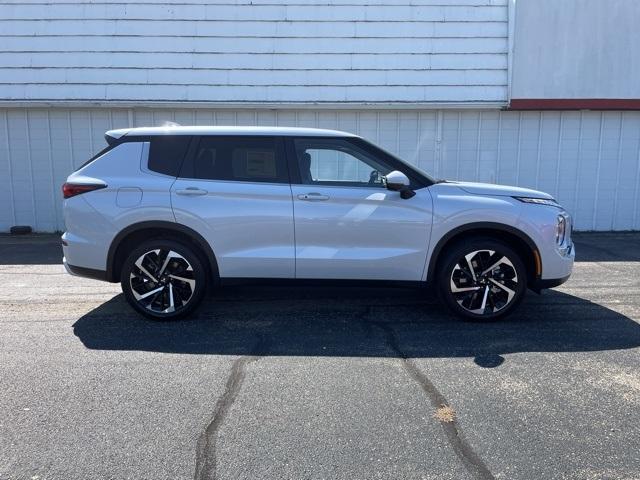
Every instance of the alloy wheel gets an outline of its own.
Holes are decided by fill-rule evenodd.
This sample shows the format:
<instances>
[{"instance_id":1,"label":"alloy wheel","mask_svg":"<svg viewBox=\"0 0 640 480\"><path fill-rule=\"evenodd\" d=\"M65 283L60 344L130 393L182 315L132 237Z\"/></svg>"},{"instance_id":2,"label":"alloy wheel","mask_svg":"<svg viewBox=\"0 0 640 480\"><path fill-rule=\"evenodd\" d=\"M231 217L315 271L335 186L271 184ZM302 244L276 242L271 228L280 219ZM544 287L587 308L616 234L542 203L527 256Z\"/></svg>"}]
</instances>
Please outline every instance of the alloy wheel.
<instances>
[{"instance_id":1,"label":"alloy wheel","mask_svg":"<svg viewBox=\"0 0 640 480\"><path fill-rule=\"evenodd\" d=\"M138 303L146 309L155 313L166 314L175 312L185 307L193 296L196 286L196 282L193 268L186 258L173 250L167 249L155 249L146 252L137 258L132 267L129 278L132 295Z\"/></svg>"},{"instance_id":2,"label":"alloy wheel","mask_svg":"<svg viewBox=\"0 0 640 480\"><path fill-rule=\"evenodd\" d=\"M466 254L457 261L450 276L450 290L456 302L465 310L476 315L489 315L500 311L507 307L516 296L519 281L516 269L508 257L494 250L485 249L483 250L476 250Z\"/></svg>"}]
</instances>

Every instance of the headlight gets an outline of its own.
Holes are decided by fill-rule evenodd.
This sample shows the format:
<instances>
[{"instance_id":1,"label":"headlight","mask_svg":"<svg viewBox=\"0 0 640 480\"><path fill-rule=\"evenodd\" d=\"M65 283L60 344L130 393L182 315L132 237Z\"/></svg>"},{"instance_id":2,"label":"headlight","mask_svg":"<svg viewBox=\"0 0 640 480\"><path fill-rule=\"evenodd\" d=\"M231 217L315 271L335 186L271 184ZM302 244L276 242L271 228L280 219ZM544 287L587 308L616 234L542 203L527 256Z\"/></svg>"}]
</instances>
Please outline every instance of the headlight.
<instances>
[{"instance_id":1,"label":"headlight","mask_svg":"<svg viewBox=\"0 0 640 480\"><path fill-rule=\"evenodd\" d=\"M551 199L536 198L524 197L512 197L522 202L527 203L533 204L553 206L556 207L560 207L560 206L555 200Z\"/></svg>"},{"instance_id":2,"label":"headlight","mask_svg":"<svg viewBox=\"0 0 640 480\"><path fill-rule=\"evenodd\" d=\"M559 246L564 243L567 231L567 221L564 215L558 215L557 219L556 234L556 242Z\"/></svg>"}]
</instances>

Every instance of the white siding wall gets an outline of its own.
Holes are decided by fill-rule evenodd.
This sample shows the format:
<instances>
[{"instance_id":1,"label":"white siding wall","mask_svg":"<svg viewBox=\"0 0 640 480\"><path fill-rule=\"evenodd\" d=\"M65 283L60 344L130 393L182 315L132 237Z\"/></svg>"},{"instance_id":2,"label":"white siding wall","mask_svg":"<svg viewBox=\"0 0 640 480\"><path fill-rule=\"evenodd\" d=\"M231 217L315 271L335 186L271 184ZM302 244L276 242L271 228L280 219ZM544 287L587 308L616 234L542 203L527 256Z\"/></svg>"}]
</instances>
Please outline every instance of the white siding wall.
<instances>
[{"instance_id":1,"label":"white siding wall","mask_svg":"<svg viewBox=\"0 0 640 480\"><path fill-rule=\"evenodd\" d=\"M640 112L506 112L479 110L382 110L223 110L201 109L179 110L139 109L14 109L0 109L0 230L6 232L11 225L28 224L40 231L63 230L60 186L71 171L104 146L103 133L110 128L157 125L169 120L183 124L224 125L271 125L334 128L358 133L439 177L520 185L550 192L575 215L577 228L583 230L640 229Z\"/></svg>"},{"instance_id":2,"label":"white siding wall","mask_svg":"<svg viewBox=\"0 0 640 480\"><path fill-rule=\"evenodd\" d=\"M609 98L640 99L640 25L640 3L636 0L517 0L514 47L512 98L539 99L605 99Z\"/></svg>"},{"instance_id":3,"label":"white siding wall","mask_svg":"<svg viewBox=\"0 0 640 480\"><path fill-rule=\"evenodd\" d=\"M276 103L341 103L345 102L416 103L506 103L507 67L507 0L332 0L289 1L283 0L173 0L118 3L96 0L87 1L13 0L0 2L0 101L21 101L159 102Z\"/></svg>"}]
</instances>

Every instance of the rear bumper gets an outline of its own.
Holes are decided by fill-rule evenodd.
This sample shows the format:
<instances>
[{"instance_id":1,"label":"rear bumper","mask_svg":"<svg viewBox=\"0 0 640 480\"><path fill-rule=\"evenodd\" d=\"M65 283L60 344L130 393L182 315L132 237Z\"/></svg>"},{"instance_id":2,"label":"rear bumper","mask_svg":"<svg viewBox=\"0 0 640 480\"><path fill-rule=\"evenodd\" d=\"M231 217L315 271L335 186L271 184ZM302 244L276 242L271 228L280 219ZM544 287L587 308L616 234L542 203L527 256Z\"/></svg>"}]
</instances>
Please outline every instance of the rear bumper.
<instances>
[{"instance_id":1,"label":"rear bumper","mask_svg":"<svg viewBox=\"0 0 640 480\"><path fill-rule=\"evenodd\" d=\"M72 275L87 278L104 281L108 281L106 271L76 266L72 265L67 262L66 258L63 257L63 264L67 272Z\"/></svg>"}]
</instances>

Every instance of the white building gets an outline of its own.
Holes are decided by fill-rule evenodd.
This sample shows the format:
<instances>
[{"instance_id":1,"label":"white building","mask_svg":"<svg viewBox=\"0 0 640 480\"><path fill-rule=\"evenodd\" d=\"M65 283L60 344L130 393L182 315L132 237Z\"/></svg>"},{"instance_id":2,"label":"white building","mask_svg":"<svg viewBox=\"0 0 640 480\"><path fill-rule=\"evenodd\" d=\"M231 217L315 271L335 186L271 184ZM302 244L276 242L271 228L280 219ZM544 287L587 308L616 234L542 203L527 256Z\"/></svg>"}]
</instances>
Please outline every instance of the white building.
<instances>
[{"instance_id":1,"label":"white building","mask_svg":"<svg viewBox=\"0 0 640 480\"><path fill-rule=\"evenodd\" d=\"M129 4L95 0L2 0L0 10L0 232L14 225L30 225L37 231L63 230L60 186L68 174L104 145L103 132L118 127L159 125L169 121L182 124L311 126L340 129L360 134L439 177L522 185L550 192L574 214L578 230L640 230L640 31L640 5L634 0L353 0L138 0Z\"/></svg>"}]
</instances>

